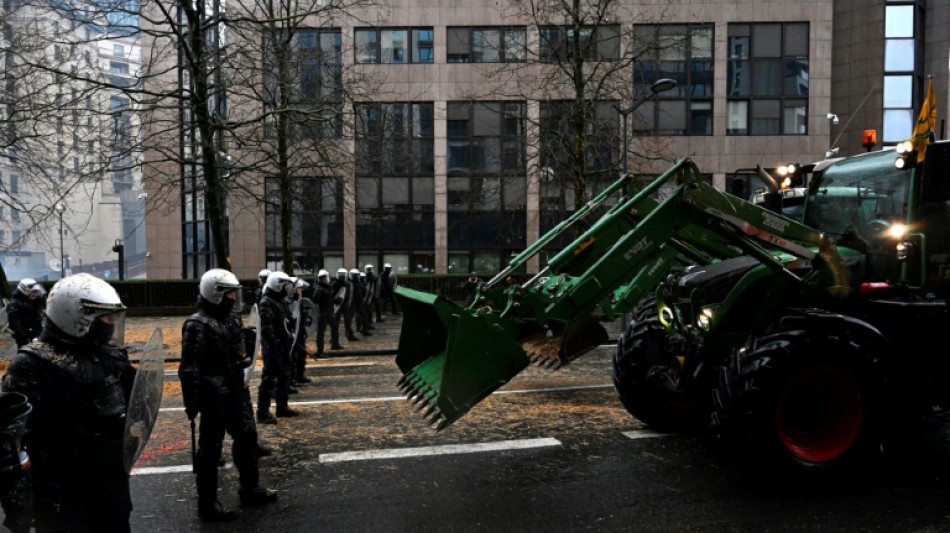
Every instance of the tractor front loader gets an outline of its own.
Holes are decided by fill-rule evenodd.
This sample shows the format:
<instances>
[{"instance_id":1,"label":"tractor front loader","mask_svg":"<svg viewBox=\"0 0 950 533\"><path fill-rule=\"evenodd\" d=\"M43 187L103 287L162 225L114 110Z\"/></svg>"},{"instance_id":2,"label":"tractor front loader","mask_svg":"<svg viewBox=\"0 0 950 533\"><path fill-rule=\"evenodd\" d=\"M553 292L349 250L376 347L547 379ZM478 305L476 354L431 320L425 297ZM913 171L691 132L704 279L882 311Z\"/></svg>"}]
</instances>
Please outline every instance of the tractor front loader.
<instances>
[{"instance_id":1,"label":"tractor front loader","mask_svg":"<svg viewBox=\"0 0 950 533\"><path fill-rule=\"evenodd\" d=\"M838 284L846 269L831 243L822 234L765 209L719 191L704 182L692 161L682 160L644 189L631 193L630 177L624 177L511 261L503 272L479 288L475 301L466 309L440 297L403 288L396 289L405 313L396 362L404 376L399 386L419 406L428 422L440 430L459 418L478 402L504 384L533 361L552 368L565 365L608 339L601 322L614 320L632 309L675 269L691 265L711 265L730 258L749 256L779 275L780 283L808 284L821 272ZM558 235L570 229L614 193L622 197L569 246L552 258L540 273L522 285L501 290L498 285L511 271L520 267ZM659 203L654 199L655 192L672 181L679 184L671 196ZM791 257L810 264L803 275L794 273L784 265Z\"/></svg>"}]
</instances>

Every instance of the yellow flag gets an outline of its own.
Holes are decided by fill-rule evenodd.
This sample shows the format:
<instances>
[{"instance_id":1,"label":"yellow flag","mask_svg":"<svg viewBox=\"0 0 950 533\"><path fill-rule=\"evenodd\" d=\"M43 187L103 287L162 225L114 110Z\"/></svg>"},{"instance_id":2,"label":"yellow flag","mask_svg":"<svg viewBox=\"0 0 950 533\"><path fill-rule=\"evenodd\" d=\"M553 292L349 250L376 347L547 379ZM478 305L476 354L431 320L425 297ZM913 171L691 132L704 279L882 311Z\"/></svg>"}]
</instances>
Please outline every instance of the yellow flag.
<instances>
[{"instance_id":1,"label":"yellow flag","mask_svg":"<svg viewBox=\"0 0 950 533\"><path fill-rule=\"evenodd\" d=\"M918 164L924 160L926 147L929 141L931 133L934 131L936 119L936 102L932 77L929 81L927 94L922 107L914 129L912 140L913 146L918 153Z\"/></svg>"}]
</instances>

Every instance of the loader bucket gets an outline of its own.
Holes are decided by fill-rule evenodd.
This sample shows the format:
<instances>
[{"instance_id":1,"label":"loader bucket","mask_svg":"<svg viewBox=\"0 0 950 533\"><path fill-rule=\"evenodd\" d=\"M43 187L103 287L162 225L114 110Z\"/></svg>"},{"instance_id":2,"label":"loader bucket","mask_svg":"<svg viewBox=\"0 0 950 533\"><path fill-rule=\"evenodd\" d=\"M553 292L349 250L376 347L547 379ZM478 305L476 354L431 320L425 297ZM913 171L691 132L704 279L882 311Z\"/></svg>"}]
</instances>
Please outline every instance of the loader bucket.
<instances>
[{"instance_id":1,"label":"loader bucket","mask_svg":"<svg viewBox=\"0 0 950 533\"><path fill-rule=\"evenodd\" d=\"M404 315L396 359L396 363L404 375L399 384L400 388L414 404L431 426L441 430L460 418L475 405L527 367L529 360L517 340L519 330L511 321L492 314L482 314L461 307L441 297L397 286L396 292Z\"/></svg>"}]
</instances>

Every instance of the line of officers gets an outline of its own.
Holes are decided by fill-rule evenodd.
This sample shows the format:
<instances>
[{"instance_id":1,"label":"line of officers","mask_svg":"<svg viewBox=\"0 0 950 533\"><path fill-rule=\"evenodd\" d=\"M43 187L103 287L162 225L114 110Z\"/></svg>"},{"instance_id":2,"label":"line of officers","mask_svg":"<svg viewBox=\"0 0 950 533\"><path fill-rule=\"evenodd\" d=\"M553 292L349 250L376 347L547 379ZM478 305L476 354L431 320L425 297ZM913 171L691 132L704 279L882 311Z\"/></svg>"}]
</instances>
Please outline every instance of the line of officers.
<instances>
[{"instance_id":1,"label":"line of officers","mask_svg":"<svg viewBox=\"0 0 950 533\"><path fill-rule=\"evenodd\" d=\"M16 532L129 532L132 507L128 470L125 461L125 428L136 372L125 349L112 341L126 309L111 284L85 273L61 278L50 290L40 330L26 344L18 339L18 352L3 375L0 396L0 502L4 511L4 527ZM179 373L186 414L192 424L200 416L198 444L193 456L200 519L211 521L233 520L237 515L218 501L218 474L225 432L232 436L232 458L239 475L238 497L242 506L261 506L277 500L276 492L261 486L257 459L270 453L259 441L245 370L252 364L255 335L259 335L264 362L257 415L259 422L274 423L269 411L271 396L276 395L278 417L298 415L289 408L281 383L290 383L290 355L304 353L305 327L296 328L290 304L300 299L308 284L279 272L270 273L262 283L259 332L245 325L241 318L241 285L230 271L212 268L199 281L197 311L184 320ZM329 325L352 316L359 332L368 333L370 319L351 303L363 300L376 279L369 266L362 275L339 276L332 285L326 272L321 270L313 291L318 323ZM379 280L379 298L398 313L392 293L396 280L388 264ZM43 297L28 284L22 284L23 300ZM301 371L293 375L297 384L308 381ZM318 354L323 354L321 338L325 329L318 329ZM305 311L297 314L296 321L307 320Z\"/></svg>"}]
</instances>

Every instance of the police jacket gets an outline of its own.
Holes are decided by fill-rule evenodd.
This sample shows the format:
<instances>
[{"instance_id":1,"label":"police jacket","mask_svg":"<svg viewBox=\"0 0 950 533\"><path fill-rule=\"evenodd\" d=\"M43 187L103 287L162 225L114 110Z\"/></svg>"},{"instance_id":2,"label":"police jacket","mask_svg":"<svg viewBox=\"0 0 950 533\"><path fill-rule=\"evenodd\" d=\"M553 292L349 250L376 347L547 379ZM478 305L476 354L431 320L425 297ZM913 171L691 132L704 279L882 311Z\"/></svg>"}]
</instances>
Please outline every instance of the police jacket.
<instances>
[{"instance_id":1,"label":"police jacket","mask_svg":"<svg viewBox=\"0 0 950 533\"><path fill-rule=\"evenodd\" d=\"M291 317L289 308L282 292L268 290L264 292L259 308L261 320L261 346L264 357L289 357L292 339L292 331L289 324Z\"/></svg>"},{"instance_id":2,"label":"police jacket","mask_svg":"<svg viewBox=\"0 0 950 533\"><path fill-rule=\"evenodd\" d=\"M38 340L21 348L12 361L2 382L3 391L19 392L27 396L33 408L26 427L23 442L33 462L32 474L34 481L49 482L65 485L98 486L97 481L111 473L124 472L122 447L127 409L135 374L125 351L114 345L96 345L65 335L47 319Z\"/></svg>"},{"instance_id":3,"label":"police jacket","mask_svg":"<svg viewBox=\"0 0 950 533\"><path fill-rule=\"evenodd\" d=\"M328 319L333 316L333 307L334 293L330 284L318 283L314 287L313 299L317 310L318 316Z\"/></svg>"},{"instance_id":4,"label":"police jacket","mask_svg":"<svg viewBox=\"0 0 950 533\"><path fill-rule=\"evenodd\" d=\"M233 309L233 304L226 299L224 304L214 305L199 296L199 310L187 318L183 324L181 361L178 372L185 404L192 405L202 397L201 392L214 394L237 393L244 389L244 370L252 363L250 355L246 353L246 345L240 317Z\"/></svg>"},{"instance_id":5,"label":"police jacket","mask_svg":"<svg viewBox=\"0 0 950 533\"><path fill-rule=\"evenodd\" d=\"M332 289L334 296L334 306L337 315L347 311L351 307L353 293L352 284L349 280L341 280L338 278L332 282Z\"/></svg>"},{"instance_id":6,"label":"police jacket","mask_svg":"<svg viewBox=\"0 0 950 533\"><path fill-rule=\"evenodd\" d=\"M8 322L14 339L19 346L25 345L41 333L43 321L43 300L39 298L31 300L17 290L7 306Z\"/></svg>"}]
</instances>

